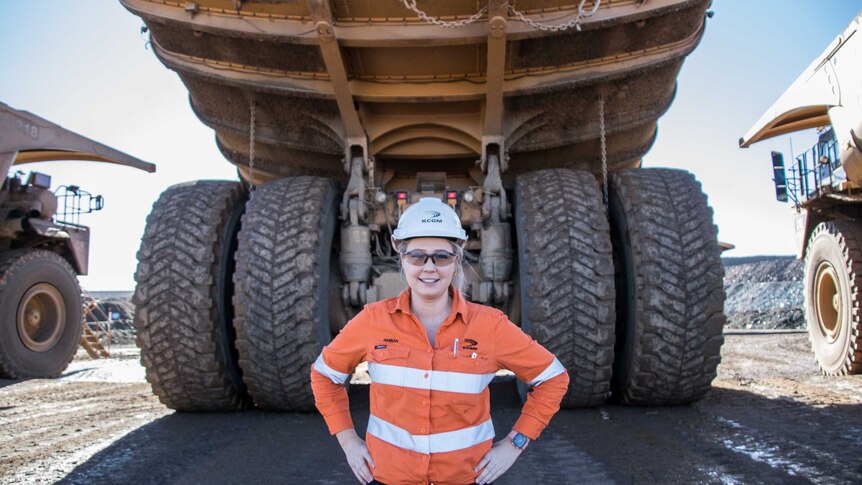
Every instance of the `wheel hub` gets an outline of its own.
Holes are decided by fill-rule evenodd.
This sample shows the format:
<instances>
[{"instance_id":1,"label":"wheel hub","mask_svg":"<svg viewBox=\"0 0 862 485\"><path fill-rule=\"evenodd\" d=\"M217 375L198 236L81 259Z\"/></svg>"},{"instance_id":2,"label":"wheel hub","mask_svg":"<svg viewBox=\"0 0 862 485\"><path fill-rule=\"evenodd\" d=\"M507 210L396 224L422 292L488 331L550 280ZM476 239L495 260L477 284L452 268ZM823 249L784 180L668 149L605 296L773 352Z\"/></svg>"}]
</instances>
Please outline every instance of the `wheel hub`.
<instances>
[{"instance_id":1,"label":"wheel hub","mask_svg":"<svg viewBox=\"0 0 862 485\"><path fill-rule=\"evenodd\" d=\"M65 304L62 296L57 288L47 283L40 283L30 288L24 295L20 301L17 314L17 325L19 337L24 345L29 349L36 352L46 351L56 345L62 335L65 324Z\"/></svg>"},{"instance_id":2,"label":"wheel hub","mask_svg":"<svg viewBox=\"0 0 862 485\"><path fill-rule=\"evenodd\" d=\"M41 321L41 311L36 308L27 308L27 323L28 327L32 327L35 328L39 326Z\"/></svg>"},{"instance_id":3,"label":"wheel hub","mask_svg":"<svg viewBox=\"0 0 862 485\"><path fill-rule=\"evenodd\" d=\"M836 271L832 265L824 261L818 268L815 278L814 295L815 312L819 329L823 337L830 342L834 342L840 332L843 303L841 297L839 280Z\"/></svg>"}]
</instances>

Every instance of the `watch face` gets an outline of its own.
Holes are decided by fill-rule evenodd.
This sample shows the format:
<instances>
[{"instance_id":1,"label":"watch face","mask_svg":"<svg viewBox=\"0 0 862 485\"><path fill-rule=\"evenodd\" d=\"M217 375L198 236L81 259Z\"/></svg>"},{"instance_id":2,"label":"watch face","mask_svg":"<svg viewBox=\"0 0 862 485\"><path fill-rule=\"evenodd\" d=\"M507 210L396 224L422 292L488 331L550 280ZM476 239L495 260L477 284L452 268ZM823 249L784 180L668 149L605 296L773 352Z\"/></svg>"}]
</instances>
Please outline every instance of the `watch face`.
<instances>
[{"instance_id":1,"label":"watch face","mask_svg":"<svg viewBox=\"0 0 862 485\"><path fill-rule=\"evenodd\" d=\"M526 444L528 440L528 438L524 435L520 433L519 433L514 436L512 440L516 447L521 448L523 448Z\"/></svg>"}]
</instances>

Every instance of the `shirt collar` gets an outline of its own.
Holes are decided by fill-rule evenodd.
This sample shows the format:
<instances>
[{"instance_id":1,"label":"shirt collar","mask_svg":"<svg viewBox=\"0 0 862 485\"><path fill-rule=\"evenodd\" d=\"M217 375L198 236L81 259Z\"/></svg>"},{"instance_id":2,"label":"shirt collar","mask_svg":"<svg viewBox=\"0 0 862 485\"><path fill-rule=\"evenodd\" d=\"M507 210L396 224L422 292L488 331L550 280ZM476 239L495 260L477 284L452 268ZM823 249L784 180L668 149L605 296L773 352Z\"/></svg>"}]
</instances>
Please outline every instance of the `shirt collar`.
<instances>
[{"instance_id":1,"label":"shirt collar","mask_svg":"<svg viewBox=\"0 0 862 485\"><path fill-rule=\"evenodd\" d=\"M462 320L466 322L465 317L467 313L467 303L460 291L450 286L449 291L450 296L453 298L452 305L452 313L450 313L450 318L460 313ZM389 313L395 313L397 310L405 313L410 313L410 305L411 291L409 287L400 293L395 302L395 304L389 307Z\"/></svg>"}]
</instances>

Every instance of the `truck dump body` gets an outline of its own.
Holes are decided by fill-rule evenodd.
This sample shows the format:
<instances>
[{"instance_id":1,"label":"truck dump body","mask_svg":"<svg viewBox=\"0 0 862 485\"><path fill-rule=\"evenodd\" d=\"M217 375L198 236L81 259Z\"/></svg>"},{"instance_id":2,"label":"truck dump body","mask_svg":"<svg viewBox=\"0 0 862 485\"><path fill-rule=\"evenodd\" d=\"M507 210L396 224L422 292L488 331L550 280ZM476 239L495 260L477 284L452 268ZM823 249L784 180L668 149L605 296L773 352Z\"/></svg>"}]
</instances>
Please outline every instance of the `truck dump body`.
<instances>
[{"instance_id":1,"label":"truck dump body","mask_svg":"<svg viewBox=\"0 0 862 485\"><path fill-rule=\"evenodd\" d=\"M859 135L862 131L862 68L858 61L862 55L862 41L858 32L862 21L862 12L859 12L849 24L804 71L757 121L739 141L740 148L746 148L752 144L777 136L809 129L832 125L839 148L840 161L850 182L856 187L862 185L862 140Z\"/></svg>"},{"instance_id":2,"label":"truck dump body","mask_svg":"<svg viewBox=\"0 0 862 485\"><path fill-rule=\"evenodd\" d=\"M150 30L153 50L166 66L177 72L189 90L191 105L199 118L216 131L217 142L223 153L248 179L249 139L254 104L254 171L259 181L295 175L321 175L345 181L348 175L341 164L351 137L367 135L368 151L379 173L430 170L467 173L489 140L499 140L510 157L505 172L515 174L543 168L572 167L600 174L600 99L604 96L609 170L637 167L656 137L656 119L667 110L675 94L676 78L684 58L696 47L703 33L705 12L710 0L605 1L580 27L558 32L538 30L502 7L501 35L495 35L490 13L482 13L475 22L451 29L424 21L398 1L302 2L235 2L212 0L191 3L144 0L121 0L128 9L143 19ZM534 21L553 26L577 17L577 1L527 1L516 3L517 11ZM418 4L432 19L462 21L499 3L425 1ZM344 113L351 101L356 114Z\"/></svg>"}]
</instances>

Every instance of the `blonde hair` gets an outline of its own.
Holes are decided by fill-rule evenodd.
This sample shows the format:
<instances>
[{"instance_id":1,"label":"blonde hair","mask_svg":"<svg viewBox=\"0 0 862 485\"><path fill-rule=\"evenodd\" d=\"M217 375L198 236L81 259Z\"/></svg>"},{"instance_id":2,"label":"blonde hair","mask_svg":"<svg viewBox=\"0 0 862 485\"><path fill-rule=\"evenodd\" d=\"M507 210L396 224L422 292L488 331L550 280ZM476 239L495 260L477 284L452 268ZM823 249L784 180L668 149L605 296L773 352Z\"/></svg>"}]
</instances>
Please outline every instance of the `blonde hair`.
<instances>
[{"instance_id":1,"label":"blonde hair","mask_svg":"<svg viewBox=\"0 0 862 485\"><path fill-rule=\"evenodd\" d=\"M452 248L452 252L456 255L455 270L450 285L463 294L465 282L463 266L464 256L464 251L463 246L451 240L447 239ZM396 241L396 248L399 254L405 252L409 243L409 239ZM402 260L399 256L399 270L403 276L403 269Z\"/></svg>"}]
</instances>

